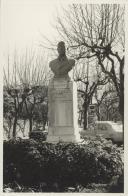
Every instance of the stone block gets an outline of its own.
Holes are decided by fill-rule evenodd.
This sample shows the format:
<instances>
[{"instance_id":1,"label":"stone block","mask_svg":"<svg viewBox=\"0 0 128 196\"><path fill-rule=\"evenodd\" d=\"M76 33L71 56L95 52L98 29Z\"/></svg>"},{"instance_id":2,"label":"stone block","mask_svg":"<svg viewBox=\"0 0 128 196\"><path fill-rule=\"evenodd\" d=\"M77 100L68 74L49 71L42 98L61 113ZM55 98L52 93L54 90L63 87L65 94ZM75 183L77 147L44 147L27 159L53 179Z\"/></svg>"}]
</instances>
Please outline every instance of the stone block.
<instances>
[{"instance_id":1,"label":"stone block","mask_svg":"<svg viewBox=\"0 0 128 196\"><path fill-rule=\"evenodd\" d=\"M47 141L50 142L57 142L61 141L68 142L75 142L79 140L80 140L80 136L78 126L77 106L77 90L76 83L72 81L71 81L64 78L55 79L55 78L50 81L48 90L49 110L49 115L48 113L49 119L49 124Z\"/></svg>"}]
</instances>

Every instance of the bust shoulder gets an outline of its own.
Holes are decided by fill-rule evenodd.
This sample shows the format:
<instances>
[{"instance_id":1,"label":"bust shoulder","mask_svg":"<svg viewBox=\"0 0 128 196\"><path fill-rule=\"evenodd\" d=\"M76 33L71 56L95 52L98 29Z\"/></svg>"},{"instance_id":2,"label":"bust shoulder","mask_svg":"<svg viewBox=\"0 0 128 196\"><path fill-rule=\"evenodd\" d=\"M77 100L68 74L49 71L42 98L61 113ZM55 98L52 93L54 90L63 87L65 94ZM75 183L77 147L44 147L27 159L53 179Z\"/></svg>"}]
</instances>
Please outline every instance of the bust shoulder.
<instances>
[{"instance_id":1,"label":"bust shoulder","mask_svg":"<svg viewBox=\"0 0 128 196\"><path fill-rule=\"evenodd\" d=\"M75 65L75 60L73 59L68 59L69 63L73 65Z\"/></svg>"},{"instance_id":2,"label":"bust shoulder","mask_svg":"<svg viewBox=\"0 0 128 196\"><path fill-rule=\"evenodd\" d=\"M49 66L52 67L52 65L56 64L58 61L59 60L55 59L51 61L50 60Z\"/></svg>"}]
</instances>

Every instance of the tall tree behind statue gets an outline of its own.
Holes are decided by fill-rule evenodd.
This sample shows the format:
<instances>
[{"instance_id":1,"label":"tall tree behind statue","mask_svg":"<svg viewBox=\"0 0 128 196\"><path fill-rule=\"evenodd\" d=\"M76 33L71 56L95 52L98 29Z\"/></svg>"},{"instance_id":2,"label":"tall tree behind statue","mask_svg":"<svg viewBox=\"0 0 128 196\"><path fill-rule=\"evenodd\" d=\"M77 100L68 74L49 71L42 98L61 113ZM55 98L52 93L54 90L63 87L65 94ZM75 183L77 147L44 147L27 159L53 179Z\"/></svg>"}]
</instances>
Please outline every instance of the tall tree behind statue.
<instances>
[{"instance_id":1,"label":"tall tree behind statue","mask_svg":"<svg viewBox=\"0 0 128 196\"><path fill-rule=\"evenodd\" d=\"M124 35L125 37L124 28L124 5L112 4L91 5L81 4L72 4L74 5L69 5L68 9L63 9L63 17L59 16L57 18L57 29L60 34L68 45L68 50L71 56L79 61L81 59L88 59L99 65L103 73L109 77L113 82L115 86L117 94L119 98L119 111L122 117L122 121L124 118L124 52L125 48L124 43Z\"/></svg>"}]
</instances>

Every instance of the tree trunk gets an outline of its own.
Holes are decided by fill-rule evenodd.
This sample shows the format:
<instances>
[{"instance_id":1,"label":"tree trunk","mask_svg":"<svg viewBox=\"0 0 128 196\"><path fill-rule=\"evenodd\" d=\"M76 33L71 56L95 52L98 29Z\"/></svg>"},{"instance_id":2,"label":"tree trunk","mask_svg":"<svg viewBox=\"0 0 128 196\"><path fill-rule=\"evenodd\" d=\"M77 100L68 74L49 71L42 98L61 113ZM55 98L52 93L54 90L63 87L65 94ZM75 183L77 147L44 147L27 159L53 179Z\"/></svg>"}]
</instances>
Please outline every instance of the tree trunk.
<instances>
[{"instance_id":1,"label":"tree trunk","mask_svg":"<svg viewBox=\"0 0 128 196\"><path fill-rule=\"evenodd\" d=\"M88 125L88 115L87 117L88 111L88 107L87 103L84 103L84 117L83 126L84 130L86 130Z\"/></svg>"},{"instance_id":2,"label":"tree trunk","mask_svg":"<svg viewBox=\"0 0 128 196\"><path fill-rule=\"evenodd\" d=\"M107 112L106 118L107 116L107 119L105 120L109 121L109 111L108 108L106 112Z\"/></svg>"},{"instance_id":3,"label":"tree trunk","mask_svg":"<svg viewBox=\"0 0 128 196\"><path fill-rule=\"evenodd\" d=\"M124 64L124 59L123 57L120 67L120 89L119 104L119 112L121 116L122 120L123 128L123 141L124 139L124 76L123 72Z\"/></svg>"},{"instance_id":4,"label":"tree trunk","mask_svg":"<svg viewBox=\"0 0 128 196\"><path fill-rule=\"evenodd\" d=\"M122 80L120 86L120 90L119 103L119 111L123 122L124 120L124 85Z\"/></svg>"},{"instance_id":5,"label":"tree trunk","mask_svg":"<svg viewBox=\"0 0 128 196\"><path fill-rule=\"evenodd\" d=\"M124 120L124 57L121 61L120 66L120 89L119 104L119 111L121 115L122 119L123 122Z\"/></svg>"},{"instance_id":6,"label":"tree trunk","mask_svg":"<svg viewBox=\"0 0 128 196\"><path fill-rule=\"evenodd\" d=\"M8 139L12 138L11 137L11 132L12 122L12 118L9 118L9 128L8 135Z\"/></svg>"},{"instance_id":7,"label":"tree trunk","mask_svg":"<svg viewBox=\"0 0 128 196\"><path fill-rule=\"evenodd\" d=\"M14 119L13 130L13 132L12 135L14 139L16 136L16 132L17 120L17 114Z\"/></svg>"},{"instance_id":8,"label":"tree trunk","mask_svg":"<svg viewBox=\"0 0 128 196\"><path fill-rule=\"evenodd\" d=\"M119 111L121 115L122 119L123 122L124 116L124 96L123 98L121 94L119 102Z\"/></svg>"},{"instance_id":9,"label":"tree trunk","mask_svg":"<svg viewBox=\"0 0 128 196\"><path fill-rule=\"evenodd\" d=\"M29 120L29 133L33 132L32 131L32 126L33 120L32 122L32 117L30 117Z\"/></svg>"},{"instance_id":10,"label":"tree trunk","mask_svg":"<svg viewBox=\"0 0 128 196\"><path fill-rule=\"evenodd\" d=\"M97 116L99 122L100 120L100 106L98 106L97 109Z\"/></svg>"}]
</instances>

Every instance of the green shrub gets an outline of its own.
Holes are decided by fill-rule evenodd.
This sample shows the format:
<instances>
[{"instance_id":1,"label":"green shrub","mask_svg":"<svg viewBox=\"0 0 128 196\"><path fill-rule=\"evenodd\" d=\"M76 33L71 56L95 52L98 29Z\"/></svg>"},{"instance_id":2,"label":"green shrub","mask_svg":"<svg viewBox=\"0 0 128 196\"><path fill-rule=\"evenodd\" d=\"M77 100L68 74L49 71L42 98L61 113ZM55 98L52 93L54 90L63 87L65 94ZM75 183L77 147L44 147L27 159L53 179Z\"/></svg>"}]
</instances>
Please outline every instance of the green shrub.
<instances>
[{"instance_id":1,"label":"green shrub","mask_svg":"<svg viewBox=\"0 0 128 196\"><path fill-rule=\"evenodd\" d=\"M122 175L114 177L112 179L109 185L109 192L112 193L123 193L124 191L124 173L123 171Z\"/></svg>"},{"instance_id":2,"label":"green shrub","mask_svg":"<svg viewBox=\"0 0 128 196\"><path fill-rule=\"evenodd\" d=\"M75 186L79 185L85 186L90 183L109 183L113 176L121 176L123 169L123 165L120 154L115 145L108 141L104 139L100 138L85 138L85 141L82 143L62 143L52 144L45 142L38 142L31 139L29 140L12 140L4 142L4 184L15 181L26 186L39 185L37 184L43 183L47 184L47 186L51 187L56 184L59 186L59 190L63 190L64 187ZM47 189L53 191L53 188Z\"/></svg>"},{"instance_id":3,"label":"green shrub","mask_svg":"<svg viewBox=\"0 0 128 196\"><path fill-rule=\"evenodd\" d=\"M30 138L38 141L39 140L46 141L47 135L47 131L41 131L37 130L39 131L32 131L29 135Z\"/></svg>"}]
</instances>

